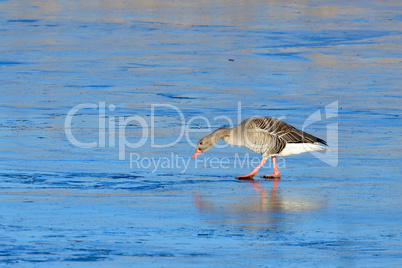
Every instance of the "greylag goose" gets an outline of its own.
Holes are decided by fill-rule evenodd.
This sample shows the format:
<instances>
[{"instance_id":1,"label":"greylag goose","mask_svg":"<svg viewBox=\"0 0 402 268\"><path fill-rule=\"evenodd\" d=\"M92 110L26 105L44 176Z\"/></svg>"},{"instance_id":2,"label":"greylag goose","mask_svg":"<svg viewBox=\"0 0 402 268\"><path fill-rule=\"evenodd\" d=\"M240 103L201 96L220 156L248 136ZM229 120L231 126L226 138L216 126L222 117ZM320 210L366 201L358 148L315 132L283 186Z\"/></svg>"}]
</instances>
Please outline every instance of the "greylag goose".
<instances>
[{"instance_id":1,"label":"greylag goose","mask_svg":"<svg viewBox=\"0 0 402 268\"><path fill-rule=\"evenodd\" d=\"M316 137L310 134L304 132L280 120L269 117L261 117L248 118L232 129L228 128L220 128L208 135L204 137L198 142L196 151L191 158L194 158L210 149L221 139L231 145L246 147L253 151L262 155L262 159L259 165L249 173L243 176L236 177L236 179L245 179L252 178L256 173L258 177L258 171L266 162L269 157L272 157L274 173L270 175L261 175L262 178L280 178L281 174L277 167L276 156L282 157L312 151L318 151L327 149L323 145L328 146L325 140Z\"/></svg>"}]
</instances>

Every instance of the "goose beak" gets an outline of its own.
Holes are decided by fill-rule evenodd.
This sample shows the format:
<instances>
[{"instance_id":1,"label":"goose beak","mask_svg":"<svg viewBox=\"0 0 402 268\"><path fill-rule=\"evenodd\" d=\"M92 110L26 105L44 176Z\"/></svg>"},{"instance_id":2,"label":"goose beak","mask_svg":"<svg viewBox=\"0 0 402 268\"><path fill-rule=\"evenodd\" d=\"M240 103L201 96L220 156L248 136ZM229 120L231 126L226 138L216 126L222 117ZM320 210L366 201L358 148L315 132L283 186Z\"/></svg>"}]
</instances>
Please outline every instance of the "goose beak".
<instances>
[{"instance_id":1,"label":"goose beak","mask_svg":"<svg viewBox=\"0 0 402 268\"><path fill-rule=\"evenodd\" d=\"M197 148L195 152L192 156L193 159L202 153L202 151L201 150Z\"/></svg>"}]
</instances>

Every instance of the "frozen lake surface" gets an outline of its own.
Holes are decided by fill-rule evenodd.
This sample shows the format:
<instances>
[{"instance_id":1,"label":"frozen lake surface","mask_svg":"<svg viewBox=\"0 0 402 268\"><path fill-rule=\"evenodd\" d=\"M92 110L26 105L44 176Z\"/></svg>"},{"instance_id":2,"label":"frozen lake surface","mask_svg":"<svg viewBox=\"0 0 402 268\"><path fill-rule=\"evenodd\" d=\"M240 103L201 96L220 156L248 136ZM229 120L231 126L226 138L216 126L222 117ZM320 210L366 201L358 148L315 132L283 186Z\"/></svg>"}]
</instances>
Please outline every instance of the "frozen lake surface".
<instances>
[{"instance_id":1,"label":"frozen lake surface","mask_svg":"<svg viewBox=\"0 0 402 268\"><path fill-rule=\"evenodd\" d=\"M62 267L66 266L121 267L179 266L186 267L397 267L402 265L402 178L401 174L402 128L401 120L402 94L402 4L398 1L257 1L0 1L0 210L0 265L14 265L24 267ZM278 159L282 176L275 192L272 180L238 181L235 176L247 174L259 162L260 156L244 148L213 148L195 160L190 160L195 148L191 145L205 135L206 117L212 129L258 115L276 117L330 142L332 158L307 154ZM67 128L78 142L91 144L86 148L76 147L66 135L66 117L73 107L82 103L88 108L78 110ZM306 120L314 113L320 120L307 124ZM133 149L125 145L122 141L140 145ZM268 163L261 173L273 173ZM137 116L135 120L121 124L129 116ZM333 107L330 117L328 107Z\"/></svg>"}]
</instances>

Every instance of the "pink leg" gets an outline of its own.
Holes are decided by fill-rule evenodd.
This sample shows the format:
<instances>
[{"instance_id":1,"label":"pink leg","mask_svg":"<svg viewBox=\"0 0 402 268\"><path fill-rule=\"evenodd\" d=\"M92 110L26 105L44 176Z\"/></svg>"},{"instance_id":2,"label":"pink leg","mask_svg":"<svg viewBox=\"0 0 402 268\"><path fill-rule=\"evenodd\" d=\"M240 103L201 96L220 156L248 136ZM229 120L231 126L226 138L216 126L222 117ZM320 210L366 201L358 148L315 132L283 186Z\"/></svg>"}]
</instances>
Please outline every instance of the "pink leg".
<instances>
[{"instance_id":1,"label":"pink leg","mask_svg":"<svg viewBox=\"0 0 402 268\"><path fill-rule=\"evenodd\" d=\"M263 158L258 166L255 168L249 173L243 176L239 176L235 178L238 179L248 179L252 178L256 173L258 177L258 170L266 163L266 159Z\"/></svg>"},{"instance_id":2,"label":"pink leg","mask_svg":"<svg viewBox=\"0 0 402 268\"><path fill-rule=\"evenodd\" d=\"M264 178L280 178L281 176L281 174L277 167L276 156L273 156L272 159L273 164L274 168L274 173L270 175L262 175L259 177Z\"/></svg>"}]
</instances>

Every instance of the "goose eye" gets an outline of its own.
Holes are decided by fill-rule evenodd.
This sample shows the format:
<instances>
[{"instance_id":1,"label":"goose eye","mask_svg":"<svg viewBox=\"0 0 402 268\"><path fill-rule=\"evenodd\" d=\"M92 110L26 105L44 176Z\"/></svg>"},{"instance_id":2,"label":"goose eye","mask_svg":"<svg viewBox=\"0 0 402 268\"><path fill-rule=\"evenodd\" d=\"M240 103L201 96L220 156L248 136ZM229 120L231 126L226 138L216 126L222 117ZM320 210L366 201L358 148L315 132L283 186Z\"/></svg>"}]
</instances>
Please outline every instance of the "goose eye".
<instances>
[{"instance_id":1,"label":"goose eye","mask_svg":"<svg viewBox=\"0 0 402 268\"><path fill-rule=\"evenodd\" d=\"M198 144L202 145L204 143L201 142Z\"/></svg>"}]
</instances>

